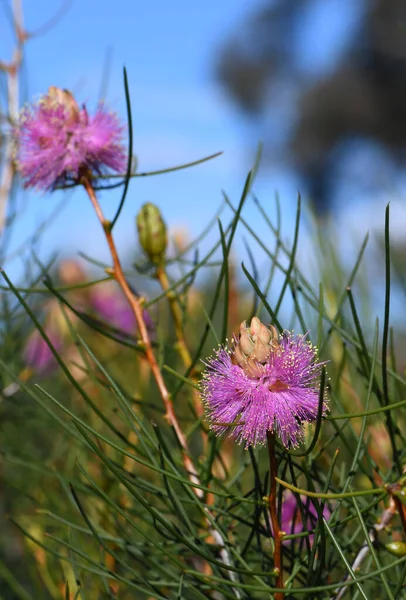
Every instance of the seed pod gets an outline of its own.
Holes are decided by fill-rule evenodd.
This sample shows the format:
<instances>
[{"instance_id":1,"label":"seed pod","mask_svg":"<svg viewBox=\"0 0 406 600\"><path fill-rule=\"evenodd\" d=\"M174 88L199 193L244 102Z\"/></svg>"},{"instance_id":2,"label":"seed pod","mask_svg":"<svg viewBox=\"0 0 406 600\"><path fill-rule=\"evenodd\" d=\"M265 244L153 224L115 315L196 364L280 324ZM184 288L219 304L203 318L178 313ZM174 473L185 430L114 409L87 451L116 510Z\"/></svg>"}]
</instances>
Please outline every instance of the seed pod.
<instances>
[{"instance_id":1,"label":"seed pod","mask_svg":"<svg viewBox=\"0 0 406 600\"><path fill-rule=\"evenodd\" d=\"M160 263L164 257L167 245L167 230L158 207L151 203L146 203L141 208L137 216L136 221L139 239L139 243L150 260L156 264Z\"/></svg>"}]
</instances>

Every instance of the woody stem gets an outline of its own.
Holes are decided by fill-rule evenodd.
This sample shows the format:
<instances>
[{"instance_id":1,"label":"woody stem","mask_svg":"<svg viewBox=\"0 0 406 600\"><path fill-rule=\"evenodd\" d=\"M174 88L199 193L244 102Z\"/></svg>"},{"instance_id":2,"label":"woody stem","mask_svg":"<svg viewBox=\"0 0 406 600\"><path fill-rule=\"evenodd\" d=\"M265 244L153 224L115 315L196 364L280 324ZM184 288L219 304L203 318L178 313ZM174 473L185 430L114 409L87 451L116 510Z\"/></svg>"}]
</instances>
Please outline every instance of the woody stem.
<instances>
[{"instance_id":1,"label":"woody stem","mask_svg":"<svg viewBox=\"0 0 406 600\"><path fill-rule=\"evenodd\" d=\"M185 340L182 322L182 312L177 300L175 293L169 289L170 285L164 266L162 264L157 267L156 276L163 290L167 293L167 297L169 304L175 327L175 331L178 342L179 353L186 368L189 368L192 363L192 358Z\"/></svg>"},{"instance_id":2,"label":"woody stem","mask_svg":"<svg viewBox=\"0 0 406 600\"><path fill-rule=\"evenodd\" d=\"M166 410L165 417L176 433L182 452L184 465L191 483L199 486L201 485L198 473L190 455L187 440L177 420L171 397L168 391L154 354L147 327L144 320L142 305L140 301L133 293L125 278L112 233L111 224L104 216L89 177L83 174L81 182L87 193L105 233L105 237L109 247L113 263L113 275L124 294L135 316L141 338L144 345L145 354L156 382ZM203 506L206 523L209 531L219 548L220 555L226 567L232 564L231 557L222 536L212 524L215 518L207 506ZM202 501L205 492L198 487L192 487L195 494ZM242 598L239 588L232 588L237 599ZM233 571L229 571L229 576L232 582L236 580L236 575ZM212 567L208 566L209 572Z\"/></svg>"},{"instance_id":3,"label":"woody stem","mask_svg":"<svg viewBox=\"0 0 406 600\"><path fill-rule=\"evenodd\" d=\"M104 216L89 177L84 174L81 181L95 210L97 216L103 228L106 240L109 248L113 263L113 275L125 296L131 308L136 320L141 338L144 346L145 354L158 388L166 410L165 417L169 424L173 427L182 449L184 464L190 479L193 483L200 484L196 469L190 457L187 441L185 435L180 427L175 414L172 401L153 351L149 333L144 318L142 305L140 301L133 293L125 277L118 254L111 228L111 223ZM201 494L200 490L196 490L196 493Z\"/></svg>"},{"instance_id":4,"label":"woody stem","mask_svg":"<svg viewBox=\"0 0 406 600\"><path fill-rule=\"evenodd\" d=\"M190 368L192 364L192 358L184 335L182 311L175 293L170 288L170 284L164 265L159 264L156 271L156 276L163 290L167 293L167 297L169 304L175 328L175 332L177 339L177 348L180 356L186 369ZM194 400L194 404L197 416L200 418L203 414L202 404L198 393L195 389L193 392ZM190 374L194 382L198 382L194 370ZM207 436L203 435L203 439Z\"/></svg>"}]
</instances>

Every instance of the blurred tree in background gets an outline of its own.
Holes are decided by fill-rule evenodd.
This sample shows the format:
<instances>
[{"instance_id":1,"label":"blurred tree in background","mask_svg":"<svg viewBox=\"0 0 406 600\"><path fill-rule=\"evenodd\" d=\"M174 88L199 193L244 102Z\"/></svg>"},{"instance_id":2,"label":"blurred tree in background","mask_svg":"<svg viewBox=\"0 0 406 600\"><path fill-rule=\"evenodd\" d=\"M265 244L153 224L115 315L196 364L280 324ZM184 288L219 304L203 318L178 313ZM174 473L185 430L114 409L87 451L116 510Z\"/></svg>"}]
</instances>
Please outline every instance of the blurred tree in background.
<instances>
[{"instance_id":1,"label":"blurred tree in background","mask_svg":"<svg viewBox=\"0 0 406 600\"><path fill-rule=\"evenodd\" d=\"M331 209L343 185L344 174L354 178L359 192L377 191L402 173L406 144L406 4L402 0L275 0L258 6L234 37L226 42L217 65L217 76L240 109L255 121L255 138L263 138L269 162L291 166L301 176L313 204L319 214Z\"/></svg>"}]
</instances>

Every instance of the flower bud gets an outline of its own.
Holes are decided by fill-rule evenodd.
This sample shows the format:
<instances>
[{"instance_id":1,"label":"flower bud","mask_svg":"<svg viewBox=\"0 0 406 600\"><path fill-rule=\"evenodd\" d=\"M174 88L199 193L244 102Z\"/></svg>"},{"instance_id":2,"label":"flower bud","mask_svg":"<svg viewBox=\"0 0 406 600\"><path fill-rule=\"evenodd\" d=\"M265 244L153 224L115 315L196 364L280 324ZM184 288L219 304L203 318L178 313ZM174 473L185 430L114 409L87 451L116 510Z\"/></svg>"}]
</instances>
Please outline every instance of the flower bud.
<instances>
[{"instance_id":1,"label":"flower bud","mask_svg":"<svg viewBox=\"0 0 406 600\"><path fill-rule=\"evenodd\" d=\"M406 556L406 543L401 541L394 541L385 545L385 548L392 554L398 557L402 557Z\"/></svg>"},{"instance_id":2,"label":"flower bud","mask_svg":"<svg viewBox=\"0 0 406 600\"><path fill-rule=\"evenodd\" d=\"M271 349L269 345L264 343L261 339L257 339L256 343L255 344L255 357L258 362L262 363L266 362L266 361L269 356L271 352Z\"/></svg>"},{"instance_id":3,"label":"flower bud","mask_svg":"<svg viewBox=\"0 0 406 600\"><path fill-rule=\"evenodd\" d=\"M253 352L255 347L255 343L253 340L249 330L246 328L240 333L239 344L240 348L244 355L248 356Z\"/></svg>"},{"instance_id":4,"label":"flower bud","mask_svg":"<svg viewBox=\"0 0 406 600\"><path fill-rule=\"evenodd\" d=\"M274 352L279 348L278 339L278 333L274 326L265 326L257 317L253 317L248 328L247 322L243 321L240 326L240 330L239 339L234 351L233 362L240 365L250 377L260 377L262 370L262 365L266 363L272 352Z\"/></svg>"},{"instance_id":5,"label":"flower bud","mask_svg":"<svg viewBox=\"0 0 406 600\"><path fill-rule=\"evenodd\" d=\"M253 317L251 321L250 328L251 334L262 340L265 344L269 343L270 339L271 339L272 335L271 331L260 321L258 317Z\"/></svg>"},{"instance_id":6,"label":"flower bud","mask_svg":"<svg viewBox=\"0 0 406 600\"><path fill-rule=\"evenodd\" d=\"M153 203L147 203L142 206L140 211L137 216L136 220L140 244L146 254L151 261L155 263L159 263L163 259L167 245L167 233L166 226L159 210Z\"/></svg>"},{"instance_id":7,"label":"flower bud","mask_svg":"<svg viewBox=\"0 0 406 600\"><path fill-rule=\"evenodd\" d=\"M78 122L79 120L80 113L78 105L73 95L70 91L66 89L62 89L55 86L50 86L48 90L48 94L41 101L49 105L62 105L66 110L69 115L69 119L74 123Z\"/></svg>"},{"instance_id":8,"label":"flower bud","mask_svg":"<svg viewBox=\"0 0 406 600\"><path fill-rule=\"evenodd\" d=\"M239 345L236 345L233 356L234 360L237 364L244 364L247 360L246 356L244 354L241 349Z\"/></svg>"}]
</instances>

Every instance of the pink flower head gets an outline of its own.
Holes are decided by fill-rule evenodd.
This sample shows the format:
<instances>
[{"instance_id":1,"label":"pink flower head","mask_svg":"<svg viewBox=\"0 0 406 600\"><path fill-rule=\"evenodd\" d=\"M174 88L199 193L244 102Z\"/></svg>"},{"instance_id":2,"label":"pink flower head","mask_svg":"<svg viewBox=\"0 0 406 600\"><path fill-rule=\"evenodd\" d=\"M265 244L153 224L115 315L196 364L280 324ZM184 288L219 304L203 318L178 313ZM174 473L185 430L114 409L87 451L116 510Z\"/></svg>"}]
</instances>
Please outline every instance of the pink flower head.
<instances>
[{"instance_id":1,"label":"pink flower head","mask_svg":"<svg viewBox=\"0 0 406 600\"><path fill-rule=\"evenodd\" d=\"M120 293L114 290L97 289L93 292L91 298L91 303L95 311L112 327L119 329L124 332L130 334L135 332L136 327L136 323L134 315L125 297Z\"/></svg>"},{"instance_id":2,"label":"pink flower head","mask_svg":"<svg viewBox=\"0 0 406 600\"><path fill-rule=\"evenodd\" d=\"M51 87L47 95L34 105L25 107L22 111L15 133L17 148L16 162L26 188L34 188L42 190L53 190L56 186L77 181L82 173L89 173L95 176L112 172L123 172L126 168L126 153L122 144L123 128L115 114L106 111L103 104L99 104L94 115L88 113L85 106L79 108L70 92Z\"/></svg>"},{"instance_id":3,"label":"pink flower head","mask_svg":"<svg viewBox=\"0 0 406 600\"><path fill-rule=\"evenodd\" d=\"M313 504L309 499L302 495L300 497L303 512L306 522L305 527L303 524L302 514L299 503L296 496L290 491L284 491L282 502L281 525L281 530L289 535L303 533L301 532L315 529L318 520L318 516ZM330 518L331 513L327 505L325 503L323 510L323 515L326 520ZM311 535L309 539L312 543L313 536ZM287 544L292 540L286 540Z\"/></svg>"},{"instance_id":4,"label":"pink flower head","mask_svg":"<svg viewBox=\"0 0 406 600\"><path fill-rule=\"evenodd\" d=\"M316 350L305 336L284 332L278 342L275 338L276 332L274 328L268 329L257 319L259 335L254 334L253 319L250 330L243 322L241 329L240 341L235 343L232 349L221 345L215 355L208 359L202 381L202 394L211 428L217 435L227 432L239 443L244 443L245 448L266 442L267 431L277 433L284 447L297 446L303 438L303 422L314 422L317 418L319 399L319 379L323 363L316 363ZM324 416L328 405L324 402L322 410Z\"/></svg>"},{"instance_id":5,"label":"pink flower head","mask_svg":"<svg viewBox=\"0 0 406 600\"><path fill-rule=\"evenodd\" d=\"M131 334L135 333L137 326L134 314L126 299L122 293L109 287L101 288L94 290L91 296L91 303L93 308L111 327L119 329L122 333ZM143 313L144 320L148 328L152 330L154 326L148 311L144 310Z\"/></svg>"},{"instance_id":6,"label":"pink flower head","mask_svg":"<svg viewBox=\"0 0 406 600\"><path fill-rule=\"evenodd\" d=\"M23 355L26 366L31 368L39 375L49 375L57 366L57 362L48 345L38 330L34 330L27 339L24 350ZM52 344L58 352L62 349L62 338L53 331L46 331L47 334Z\"/></svg>"}]
</instances>

